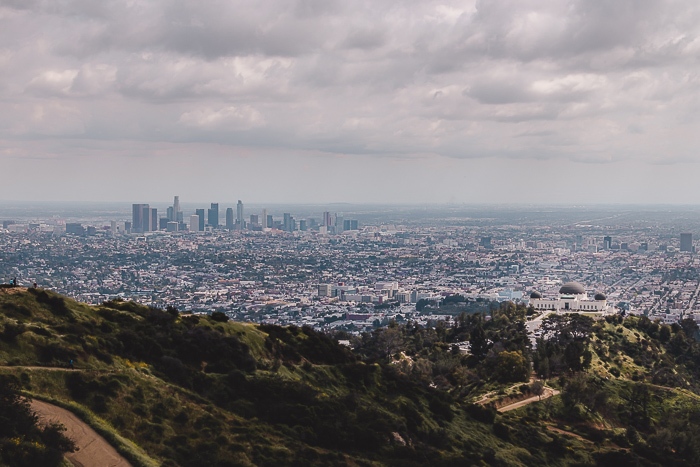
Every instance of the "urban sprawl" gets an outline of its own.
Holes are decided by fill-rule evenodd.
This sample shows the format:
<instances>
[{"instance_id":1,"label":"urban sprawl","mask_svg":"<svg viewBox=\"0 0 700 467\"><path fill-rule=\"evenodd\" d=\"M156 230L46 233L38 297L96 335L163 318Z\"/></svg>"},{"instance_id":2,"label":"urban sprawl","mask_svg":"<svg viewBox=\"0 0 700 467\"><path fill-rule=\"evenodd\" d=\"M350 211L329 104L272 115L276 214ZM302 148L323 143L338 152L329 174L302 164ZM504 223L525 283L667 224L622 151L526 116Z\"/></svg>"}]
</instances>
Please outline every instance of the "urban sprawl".
<instances>
[{"instance_id":1,"label":"urban sprawl","mask_svg":"<svg viewBox=\"0 0 700 467\"><path fill-rule=\"evenodd\" d=\"M461 312L489 311L505 300L525 304L538 312L561 306L563 311L643 314L670 324L689 317L700 322L700 259L696 256L692 231L680 230L697 226L680 215L629 211L618 216L612 211L590 212L497 210L494 216L487 208L464 211L446 208L435 214L428 208L379 213L369 207L345 213L325 209L309 215L258 208L246 214L242 201L222 211L215 202L208 208L184 209L176 196L172 205L161 211L148 204L135 204L119 218L90 220L53 216L41 219L30 215L3 220L0 232L0 277L24 285L38 285L92 304L114 299L132 300L162 308L173 306L184 312L202 313L221 312L236 320L267 323L305 325L324 330L365 331L392 321L414 321L422 325L453 320ZM569 310L569 304L583 303L579 309Z\"/></svg>"}]
</instances>

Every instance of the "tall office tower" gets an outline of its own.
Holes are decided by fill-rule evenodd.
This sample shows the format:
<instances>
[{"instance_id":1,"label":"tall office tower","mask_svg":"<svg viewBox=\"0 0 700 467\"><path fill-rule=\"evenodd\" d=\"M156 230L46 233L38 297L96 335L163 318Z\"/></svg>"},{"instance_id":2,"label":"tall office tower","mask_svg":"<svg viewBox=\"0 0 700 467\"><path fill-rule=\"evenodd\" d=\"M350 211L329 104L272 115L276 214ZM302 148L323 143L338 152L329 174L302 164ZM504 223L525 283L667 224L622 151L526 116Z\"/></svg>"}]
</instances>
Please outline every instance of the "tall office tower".
<instances>
[{"instance_id":1,"label":"tall office tower","mask_svg":"<svg viewBox=\"0 0 700 467\"><path fill-rule=\"evenodd\" d=\"M611 249L612 243L612 237L609 236L605 236L603 240L603 247L606 251L607 250Z\"/></svg>"},{"instance_id":2,"label":"tall office tower","mask_svg":"<svg viewBox=\"0 0 700 467\"><path fill-rule=\"evenodd\" d=\"M236 218L238 229L241 230L244 228L244 209L243 204L241 200L238 200L237 207L237 214Z\"/></svg>"},{"instance_id":3,"label":"tall office tower","mask_svg":"<svg viewBox=\"0 0 700 467\"><path fill-rule=\"evenodd\" d=\"M268 210L264 209L262 211L261 221L262 219L262 227L263 229L269 227L270 227L267 222L267 211Z\"/></svg>"},{"instance_id":4,"label":"tall office tower","mask_svg":"<svg viewBox=\"0 0 700 467\"><path fill-rule=\"evenodd\" d=\"M180 219L179 218L181 211L180 205L179 196L174 196L173 211L173 219L171 220L178 222Z\"/></svg>"},{"instance_id":5,"label":"tall office tower","mask_svg":"<svg viewBox=\"0 0 700 467\"><path fill-rule=\"evenodd\" d=\"M337 233L342 233L344 229L345 230L348 230L344 228L344 219L342 213L339 214L336 214L335 221L336 234Z\"/></svg>"},{"instance_id":6,"label":"tall office tower","mask_svg":"<svg viewBox=\"0 0 700 467\"><path fill-rule=\"evenodd\" d=\"M205 223L205 210L203 209L196 209L196 213L199 217L199 227L198 231L204 231Z\"/></svg>"},{"instance_id":7,"label":"tall office tower","mask_svg":"<svg viewBox=\"0 0 700 467\"><path fill-rule=\"evenodd\" d=\"M147 232L152 230L150 206L148 205L141 205L144 206L142 210L142 228L139 232Z\"/></svg>"},{"instance_id":8,"label":"tall office tower","mask_svg":"<svg viewBox=\"0 0 700 467\"><path fill-rule=\"evenodd\" d=\"M685 252L691 252L693 251L692 240L692 233L681 233L680 236L680 251Z\"/></svg>"},{"instance_id":9,"label":"tall office tower","mask_svg":"<svg viewBox=\"0 0 700 467\"><path fill-rule=\"evenodd\" d=\"M132 215L132 232L143 232L144 224L144 209L150 208L148 204L133 204L132 207L133 212Z\"/></svg>"},{"instance_id":10,"label":"tall office tower","mask_svg":"<svg viewBox=\"0 0 700 467\"><path fill-rule=\"evenodd\" d=\"M266 218L266 226L269 228L273 228L274 224L273 216L271 215L267 215Z\"/></svg>"},{"instance_id":11,"label":"tall office tower","mask_svg":"<svg viewBox=\"0 0 700 467\"><path fill-rule=\"evenodd\" d=\"M171 207L168 207L166 211L166 217L168 221L174 221L176 218L174 214L174 209L171 205Z\"/></svg>"},{"instance_id":12,"label":"tall office tower","mask_svg":"<svg viewBox=\"0 0 700 467\"><path fill-rule=\"evenodd\" d=\"M234 222L233 209L231 208L227 208L226 213L226 229L231 230L235 229L234 228Z\"/></svg>"},{"instance_id":13,"label":"tall office tower","mask_svg":"<svg viewBox=\"0 0 700 467\"><path fill-rule=\"evenodd\" d=\"M219 226L219 203L211 203L211 207L208 211L208 223L213 229L217 229Z\"/></svg>"},{"instance_id":14,"label":"tall office tower","mask_svg":"<svg viewBox=\"0 0 700 467\"><path fill-rule=\"evenodd\" d=\"M254 214L251 214L250 217L250 224L257 227L259 223L259 219L258 215Z\"/></svg>"},{"instance_id":15,"label":"tall office tower","mask_svg":"<svg viewBox=\"0 0 700 467\"><path fill-rule=\"evenodd\" d=\"M151 226L150 230L155 231L159 230L159 221L158 217L157 208L151 208L150 211Z\"/></svg>"},{"instance_id":16,"label":"tall office tower","mask_svg":"<svg viewBox=\"0 0 700 467\"><path fill-rule=\"evenodd\" d=\"M323 225L327 227L331 227L333 225L332 222L332 217L330 212L324 212L323 215Z\"/></svg>"},{"instance_id":17,"label":"tall office tower","mask_svg":"<svg viewBox=\"0 0 700 467\"><path fill-rule=\"evenodd\" d=\"M299 230L302 231L307 231L307 221L302 219L302 220L299 221Z\"/></svg>"},{"instance_id":18,"label":"tall office tower","mask_svg":"<svg viewBox=\"0 0 700 467\"><path fill-rule=\"evenodd\" d=\"M291 218L291 214L289 213L284 213L283 216L283 230L288 232L289 230L290 232Z\"/></svg>"},{"instance_id":19,"label":"tall office tower","mask_svg":"<svg viewBox=\"0 0 700 467\"><path fill-rule=\"evenodd\" d=\"M196 214L190 216L189 225L189 230L192 232L197 232L201 230L199 228L200 224L200 216Z\"/></svg>"}]
</instances>

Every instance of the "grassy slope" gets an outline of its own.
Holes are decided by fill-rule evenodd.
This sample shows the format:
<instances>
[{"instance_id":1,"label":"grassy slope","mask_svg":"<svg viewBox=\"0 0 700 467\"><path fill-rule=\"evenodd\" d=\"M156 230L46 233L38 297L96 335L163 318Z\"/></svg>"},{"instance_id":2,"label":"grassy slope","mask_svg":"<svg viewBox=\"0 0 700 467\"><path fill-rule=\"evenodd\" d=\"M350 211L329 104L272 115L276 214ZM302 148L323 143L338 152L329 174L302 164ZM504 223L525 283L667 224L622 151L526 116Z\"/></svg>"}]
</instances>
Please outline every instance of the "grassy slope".
<instances>
[{"instance_id":1,"label":"grassy slope","mask_svg":"<svg viewBox=\"0 0 700 467\"><path fill-rule=\"evenodd\" d=\"M80 368L90 370L72 373L41 370L6 369L20 376L32 393L71 406L88 421L104 423L103 429L138 445L144 452L132 447L130 457L136 464L149 465L148 457L165 465L285 465L297 462L307 465L426 465L500 464L505 465L594 465L593 439L597 451L614 451L625 448L613 439L625 426L616 416L593 415L574 424L555 418L561 407L559 397L502 415L472 413L467 405L455 404L435 390L418 385L393 373L390 368L354 362L330 363L307 347L310 338L302 333L271 336L256 326L202 319L195 325L240 340L257 364L255 369L212 372L211 367L187 368L186 377L163 371L163 358L126 358L114 343L121 326L145 324L144 308L130 306L90 307L61 297L26 292L9 294L0 292L0 364L53 366L66 364L73 357ZM606 355L606 345L613 339L639 340L631 330L610 325L597 338L600 348L593 360L593 372L609 379L613 399L628 390L629 378L649 370L623 355ZM663 411L668 403L680 408L693 403L692 396L675 389L658 410ZM577 435L550 430L552 424ZM614 367L621 374L619 381L609 371Z\"/></svg>"}]
</instances>

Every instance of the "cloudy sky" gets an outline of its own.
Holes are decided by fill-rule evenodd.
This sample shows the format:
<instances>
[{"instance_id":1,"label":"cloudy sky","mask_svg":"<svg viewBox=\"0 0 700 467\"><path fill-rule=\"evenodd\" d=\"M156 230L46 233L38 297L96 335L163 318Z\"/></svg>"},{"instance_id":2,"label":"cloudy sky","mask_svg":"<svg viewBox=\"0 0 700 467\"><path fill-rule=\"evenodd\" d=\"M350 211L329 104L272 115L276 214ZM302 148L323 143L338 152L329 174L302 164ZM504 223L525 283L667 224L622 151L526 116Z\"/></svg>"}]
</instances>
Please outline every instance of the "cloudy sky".
<instances>
[{"instance_id":1,"label":"cloudy sky","mask_svg":"<svg viewBox=\"0 0 700 467\"><path fill-rule=\"evenodd\" d=\"M351 0L212 1L154 0L0 0L0 200L168 201L175 193L190 201L306 202L451 203L700 203L700 4L696 1L611 0L371 1Z\"/></svg>"}]
</instances>

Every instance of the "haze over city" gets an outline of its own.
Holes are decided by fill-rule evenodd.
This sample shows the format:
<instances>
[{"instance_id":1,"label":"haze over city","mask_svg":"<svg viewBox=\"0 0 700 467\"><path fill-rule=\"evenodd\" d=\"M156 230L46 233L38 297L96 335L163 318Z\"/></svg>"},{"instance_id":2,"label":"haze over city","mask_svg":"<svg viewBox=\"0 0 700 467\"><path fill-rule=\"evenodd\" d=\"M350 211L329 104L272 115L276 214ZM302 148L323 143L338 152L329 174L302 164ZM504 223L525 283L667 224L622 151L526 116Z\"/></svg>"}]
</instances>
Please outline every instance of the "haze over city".
<instances>
[{"instance_id":1,"label":"haze over city","mask_svg":"<svg viewBox=\"0 0 700 467\"><path fill-rule=\"evenodd\" d=\"M137 467L526 465L531 466L700 466L700 159L700 3L687 0L267 0L0 0L0 459L0 467L131 466Z\"/></svg>"},{"instance_id":2,"label":"haze over city","mask_svg":"<svg viewBox=\"0 0 700 467\"><path fill-rule=\"evenodd\" d=\"M700 203L696 189L698 80L696 72L700 7L691 1L543 2L539 1L457 2L349 2L308 0L292 2L64 2L4 0L0 2L0 165L0 200L124 201L167 200L170 190L191 201L247 199L251 202L326 203Z\"/></svg>"}]
</instances>

